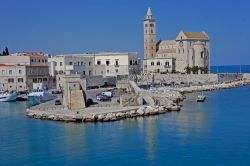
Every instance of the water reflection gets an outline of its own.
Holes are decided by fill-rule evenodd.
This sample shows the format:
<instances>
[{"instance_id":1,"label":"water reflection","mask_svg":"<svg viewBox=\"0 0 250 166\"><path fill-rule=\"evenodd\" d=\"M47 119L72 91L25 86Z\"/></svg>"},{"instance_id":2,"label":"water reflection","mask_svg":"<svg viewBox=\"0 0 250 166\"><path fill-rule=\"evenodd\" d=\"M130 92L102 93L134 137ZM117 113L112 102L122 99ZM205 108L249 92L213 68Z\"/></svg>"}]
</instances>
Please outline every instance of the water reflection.
<instances>
[{"instance_id":1,"label":"water reflection","mask_svg":"<svg viewBox=\"0 0 250 166\"><path fill-rule=\"evenodd\" d=\"M154 161L155 159L155 157L157 149L157 132L158 134L157 126L157 122L158 116L152 116L154 117L149 117L147 118L146 131L146 149L148 157L148 158L150 161Z\"/></svg>"},{"instance_id":2,"label":"water reflection","mask_svg":"<svg viewBox=\"0 0 250 166\"><path fill-rule=\"evenodd\" d=\"M68 156L72 156L76 155L77 156L81 154L81 155L85 153L85 135L86 133L85 124L69 123L65 123L64 128L64 151L67 157Z\"/></svg>"}]
</instances>

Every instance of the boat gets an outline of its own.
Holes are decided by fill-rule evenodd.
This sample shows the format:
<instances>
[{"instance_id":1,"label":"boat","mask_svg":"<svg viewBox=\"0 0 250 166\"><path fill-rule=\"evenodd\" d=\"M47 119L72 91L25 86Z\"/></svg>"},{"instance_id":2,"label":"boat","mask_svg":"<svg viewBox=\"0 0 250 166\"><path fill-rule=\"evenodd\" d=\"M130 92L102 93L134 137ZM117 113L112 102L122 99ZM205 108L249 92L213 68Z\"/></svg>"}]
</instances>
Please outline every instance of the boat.
<instances>
[{"instance_id":1,"label":"boat","mask_svg":"<svg viewBox=\"0 0 250 166\"><path fill-rule=\"evenodd\" d=\"M197 102L204 102L206 97L202 92L201 94L197 96Z\"/></svg>"},{"instance_id":2,"label":"boat","mask_svg":"<svg viewBox=\"0 0 250 166\"><path fill-rule=\"evenodd\" d=\"M33 90L29 91L28 96L28 100L32 102L33 106L34 105L46 102L47 101L53 100L55 98L48 90L42 89L35 89L37 90Z\"/></svg>"},{"instance_id":3,"label":"boat","mask_svg":"<svg viewBox=\"0 0 250 166\"><path fill-rule=\"evenodd\" d=\"M0 92L0 102L1 102L16 101L18 94L15 92L9 92L5 91L7 92Z\"/></svg>"}]
</instances>

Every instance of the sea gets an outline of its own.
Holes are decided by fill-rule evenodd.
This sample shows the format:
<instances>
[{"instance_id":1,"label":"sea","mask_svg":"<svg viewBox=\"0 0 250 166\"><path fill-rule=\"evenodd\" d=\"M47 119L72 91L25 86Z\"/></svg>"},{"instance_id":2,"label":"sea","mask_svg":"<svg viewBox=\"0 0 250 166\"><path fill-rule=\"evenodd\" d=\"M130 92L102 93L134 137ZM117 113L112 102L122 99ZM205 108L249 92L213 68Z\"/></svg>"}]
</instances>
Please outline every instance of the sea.
<instances>
[{"instance_id":1,"label":"sea","mask_svg":"<svg viewBox=\"0 0 250 166\"><path fill-rule=\"evenodd\" d=\"M183 103L183 109L179 112L173 112L155 116L143 117L112 122L102 123L69 123L39 120L27 118L25 114L25 110L29 105L25 102L4 102L0 103L0 166L21 166L80 165L89 165L93 166L108 165L125 165L143 165L196 166L250 166L250 86L237 88L228 90L220 90L209 92L205 92L206 100L204 103L197 103L196 98L197 94L188 94L186 99Z\"/></svg>"}]
</instances>

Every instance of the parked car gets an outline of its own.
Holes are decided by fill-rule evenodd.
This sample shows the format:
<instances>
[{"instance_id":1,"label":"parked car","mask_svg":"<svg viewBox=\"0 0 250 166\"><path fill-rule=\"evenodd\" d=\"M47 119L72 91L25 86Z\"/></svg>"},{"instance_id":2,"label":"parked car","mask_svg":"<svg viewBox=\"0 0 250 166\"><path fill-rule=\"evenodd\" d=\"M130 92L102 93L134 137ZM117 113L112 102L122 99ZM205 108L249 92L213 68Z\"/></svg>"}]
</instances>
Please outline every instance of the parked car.
<instances>
[{"instance_id":1,"label":"parked car","mask_svg":"<svg viewBox=\"0 0 250 166\"><path fill-rule=\"evenodd\" d=\"M86 101L87 106L94 104L93 100L91 98L87 99L87 103Z\"/></svg>"},{"instance_id":2,"label":"parked car","mask_svg":"<svg viewBox=\"0 0 250 166\"><path fill-rule=\"evenodd\" d=\"M55 100L55 105L61 105L61 101L59 100Z\"/></svg>"},{"instance_id":3,"label":"parked car","mask_svg":"<svg viewBox=\"0 0 250 166\"><path fill-rule=\"evenodd\" d=\"M105 91L100 94L110 97L112 97L112 92L110 91Z\"/></svg>"},{"instance_id":4,"label":"parked car","mask_svg":"<svg viewBox=\"0 0 250 166\"><path fill-rule=\"evenodd\" d=\"M109 96L104 95L100 95L96 97L97 100L102 101L111 101L111 97Z\"/></svg>"}]
</instances>

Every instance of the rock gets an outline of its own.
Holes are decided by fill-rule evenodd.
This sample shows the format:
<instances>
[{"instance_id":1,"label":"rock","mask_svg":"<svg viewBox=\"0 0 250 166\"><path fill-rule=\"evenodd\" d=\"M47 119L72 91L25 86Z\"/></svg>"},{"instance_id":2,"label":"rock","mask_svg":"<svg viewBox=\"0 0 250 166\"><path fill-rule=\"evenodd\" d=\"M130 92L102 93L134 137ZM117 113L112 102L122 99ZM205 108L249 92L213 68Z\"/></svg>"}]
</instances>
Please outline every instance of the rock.
<instances>
[{"instance_id":1,"label":"rock","mask_svg":"<svg viewBox=\"0 0 250 166\"><path fill-rule=\"evenodd\" d=\"M173 111L180 111L180 107L178 106L172 106L171 109Z\"/></svg>"},{"instance_id":2,"label":"rock","mask_svg":"<svg viewBox=\"0 0 250 166\"><path fill-rule=\"evenodd\" d=\"M141 116L145 114L144 113L145 107L141 107L136 111L137 113L138 114Z\"/></svg>"},{"instance_id":3,"label":"rock","mask_svg":"<svg viewBox=\"0 0 250 166\"><path fill-rule=\"evenodd\" d=\"M125 116L126 118L125 113L119 112L117 114L116 112L116 117L119 118L125 118Z\"/></svg>"},{"instance_id":4,"label":"rock","mask_svg":"<svg viewBox=\"0 0 250 166\"><path fill-rule=\"evenodd\" d=\"M99 114L98 116L97 114L97 120L99 121L103 121L105 117L103 114Z\"/></svg>"},{"instance_id":5,"label":"rock","mask_svg":"<svg viewBox=\"0 0 250 166\"><path fill-rule=\"evenodd\" d=\"M55 116L53 115L49 115L48 118L48 120L54 120Z\"/></svg>"}]
</instances>

